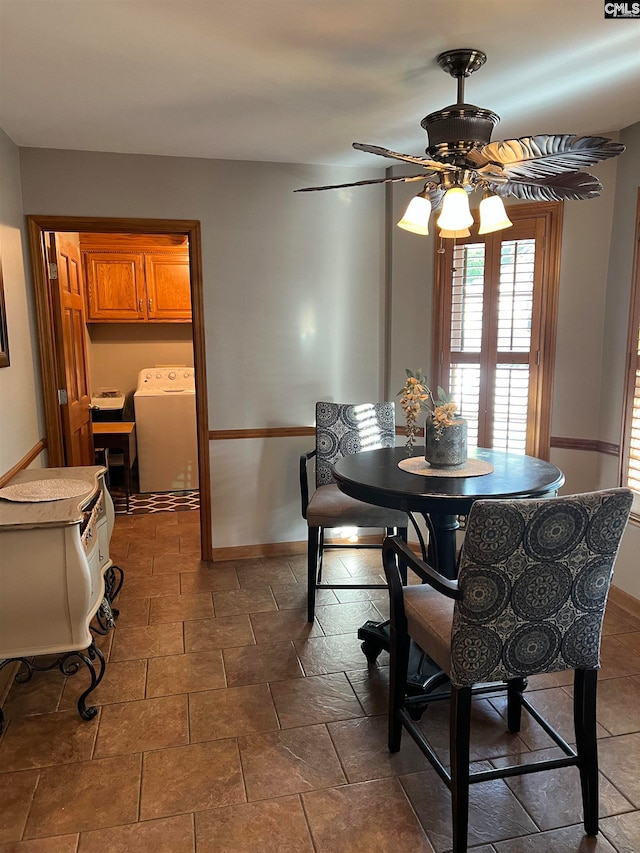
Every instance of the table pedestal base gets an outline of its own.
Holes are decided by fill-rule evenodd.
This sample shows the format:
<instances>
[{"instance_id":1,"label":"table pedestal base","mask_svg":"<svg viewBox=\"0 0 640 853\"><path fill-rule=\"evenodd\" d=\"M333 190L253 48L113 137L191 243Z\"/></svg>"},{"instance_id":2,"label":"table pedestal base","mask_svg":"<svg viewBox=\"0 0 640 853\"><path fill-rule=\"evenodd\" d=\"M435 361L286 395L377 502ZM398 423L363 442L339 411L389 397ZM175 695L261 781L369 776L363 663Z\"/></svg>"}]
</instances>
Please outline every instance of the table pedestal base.
<instances>
[{"instance_id":1,"label":"table pedestal base","mask_svg":"<svg viewBox=\"0 0 640 853\"><path fill-rule=\"evenodd\" d=\"M448 678L438 666L412 641L410 647L409 662L407 678L407 688L409 692L427 693L439 687L448 682ZM362 641L362 650L370 663L374 663L382 650L388 651L390 647L389 632L389 621L383 622L377 622L368 620L358 629L357 636Z\"/></svg>"}]
</instances>

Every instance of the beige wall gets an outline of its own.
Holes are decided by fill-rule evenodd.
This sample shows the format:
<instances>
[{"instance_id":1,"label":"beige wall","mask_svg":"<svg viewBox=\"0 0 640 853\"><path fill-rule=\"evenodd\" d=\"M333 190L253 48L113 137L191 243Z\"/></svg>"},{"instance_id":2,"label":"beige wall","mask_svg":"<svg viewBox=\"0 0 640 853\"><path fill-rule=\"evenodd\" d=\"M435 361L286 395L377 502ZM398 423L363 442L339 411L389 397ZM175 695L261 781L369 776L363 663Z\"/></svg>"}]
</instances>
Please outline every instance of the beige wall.
<instances>
[{"instance_id":1,"label":"beige wall","mask_svg":"<svg viewBox=\"0 0 640 853\"><path fill-rule=\"evenodd\" d=\"M178 365L193 366L192 327L190 323L173 324L136 323L132 324L88 324L88 347L92 395L97 395L101 388L116 388L127 396L128 403L137 386L138 373L148 367L158 365ZM134 413L130 411L126 416L130 417Z\"/></svg>"},{"instance_id":2,"label":"beige wall","mask_svg":"<svg viewBox=\"0 0 640 853\"><path fill-rule=\"evenodd\" d=\"M627 343L627 327L629 318L634 250L638 237L635 233L636 210L640 180L640 122L620 132L620 140L628 148L619 159L616 183L616 200L613 216L610 251L608 261L606 312L604 322L602 363L602 382L599 390L600 408L600 436L603 440L615 442L620 441L622 400L624 395L624 371ZM626 532L616 570L615 584L640 599L640 523L636 522ZM599 483L605 487L617 483L618 467L616 458L600 456Z\"/></svg>"},{"instance_id":3,"label":"beige wall","mask_svg":"<svg viewBox=\"0 0 640 853\"><path fill-rule=\"evenodd\" d=\"M10 357L10 366L0 369L0 476L26 456L44 435L39 376L37 341L32 291L28 277L28 248L22 208L18 149L0 129L0 256L2 264ZM34 468L46 463L46 453L34 461Z\"/></svg>"},{"instance_id":4,"label":"beige wall","mask_svg":"<svg viewBox=\"0 0 640 853\"><path fill-rule=\"evenodd\" d=\"M331 193L295 194L294 188L347 181L380 174L368 169L334 169L283 164L250 163L31 149L21 150L24 213L192 219L201 221L210 429L262 428L313 423L315 400L322 398L353 402L379 398L381 393L383 309L383 188L377 187ZM297 473L298 441L278 438L261 441L211 442L214 547L305 539L307 529L300 516Z\"/></svg>"},{"instance_id":5,"label":"beige wall","mask_svg":"<svg viewBox=\"0 0 640 853\"><path fill-rule=\"evenodd\" d=\"M619 443L620 436L636 195L640 179L640 123L619 134L628 151L620 157L590 168L603 182L603 194L594 200L565 203L563 227L555 369L552 406L552 436ZM391 391L402 385L405 368L429 368L435 236L419 237L394 227L410 198L417 192L416 184L394 186L389 218L392 265L392 304ZM562 492L566 494L619 485L616 458L593 452L552 449L551 459L567 477ZM628 527L616 570L616 585L640 599L640 526L636 522Z\"/></svg>"},{"instance_id":6,"label":"beige wall","mask_svg":"<svg viewBox=\"0 0 640 853\"><path fill-rule=\"evenodd\" d=\"M378 187L333 193L294 195L295 187L376 176L376 172L279 164L244 163L25 149L20 152L24 213L200 219L202 225L210 430L312 424L315 399L362 400L382 397L384 370L385 235L390 249L390 393L401 385L405 366L428 368L434 242L400 232L394 225L413 188L393 185L389 234L384 233L384 189ZM639 146L637 125L620 134L629 149L622 159L601 164L597 171L606 186L601 199L567 204L565 213L552 433L564 437L618 441L632 250L632 237ZM217 547L304 539L305 533L298 506L297 457L311 442L303 438L211 442L214 543ZM567 474L566 493L616 484L617 473L611 457L575 451L553 451L552 458ZM26 450L42 433L31 360L24 359L24 432L5 453L5 469L16 462L23 444ZM640 597L636 555L640 544L628 545L640 530L634 526L626 536L616 578L622 588ZM16 150L4 137L2 167L16 183ZM27 318L29 297L23 292L10 298ZM27 321L23 330L28 352L34 339ZM23 266L16 280L18 291L26 286ZM19 232L19 212L11 211ZM4 404L0 425L8 423Z\"/></svg>"}]
</instances>

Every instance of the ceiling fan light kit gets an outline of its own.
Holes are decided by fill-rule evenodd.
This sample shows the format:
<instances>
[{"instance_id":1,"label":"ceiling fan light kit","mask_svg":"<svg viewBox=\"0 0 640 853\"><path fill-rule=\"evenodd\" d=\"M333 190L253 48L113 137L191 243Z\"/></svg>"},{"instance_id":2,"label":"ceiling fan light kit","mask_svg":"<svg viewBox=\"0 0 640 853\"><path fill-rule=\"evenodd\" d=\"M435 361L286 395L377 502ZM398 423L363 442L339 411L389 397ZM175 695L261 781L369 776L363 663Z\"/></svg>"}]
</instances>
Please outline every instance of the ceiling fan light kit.
<instances>
[{"instance_id":1,"label":"ceiling fan light kit","mask_svg":"<svg viewBox=\"0 0 640 853\"><path fill-rule=\"evenodd\" d=\"M443 200L441 212L437 222L438 228L450 231L461 230L468 228L473 224L473 217L470 211L469 200L466 190L461 186L450 188L446 193Z\"/></svg>"},{"instance_id":2,"label":"ceiling fan light kit","mask_svg":"<svg viewBox=\"0 0 640 853\"><path fill-rule=\"evenodd\" d=\"M478 231L479 235L483 235L510 227L513 223L509 219L502 199L499 196L487 194L481 201L479 207L480 225Z\"/></svg>"},{"instance_id":3,"label":"ceiling fan light kit","mask_svg":"<svg viewBox=\"0 0 640 853\"><path fill-rule=\"evenodd\" d=\"M423 191L411 200L402 218L396 225L401 228L410 232L422 235L428 235L428 228L432 205L428 197L428 192Z\"/></svg>"},{"instance_id":4,"label":"ceiling fan light kit","mask_svg":"<svg viewBox=\"0 0 640 853\"><path fill-rule=\"evenodd\" d=\"M297 191L313 191L391 182L425 180L424 188L410 203L398 226L414 233L428 235L428 218L432 210L443 209L437 221L441 237L457 238L473 224L467 195L477 189L485 195L480 205L480 235L512 226L501 198L511 196L520 200L547 201L581 200L597 197L602 189L600 182L583 168L623 153L624 146L605 137L568 134L545 134L501 141L491 142L491 136L500 119L496 113L464 102L464 81L486 63L486 56L481 50L465 48L447 51L438 55L437 62L444 71L457 80L457 103L428 114L420 123L428 136L427 157L407 155L374 145L352 143L355 149L416 165L424 169L421 174L378 179L338 185L303 188ZM428 212L425 202L431 202Z\"/></svg>"}]
</instances>

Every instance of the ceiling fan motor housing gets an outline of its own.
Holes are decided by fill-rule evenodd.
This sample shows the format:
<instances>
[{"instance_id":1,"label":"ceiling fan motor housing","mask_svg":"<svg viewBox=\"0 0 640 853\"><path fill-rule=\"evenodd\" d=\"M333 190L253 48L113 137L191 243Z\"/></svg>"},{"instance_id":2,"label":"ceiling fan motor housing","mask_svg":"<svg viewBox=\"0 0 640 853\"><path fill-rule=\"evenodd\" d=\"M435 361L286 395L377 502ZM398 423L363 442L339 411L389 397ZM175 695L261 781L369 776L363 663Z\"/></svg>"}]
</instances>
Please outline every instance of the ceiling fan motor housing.
<instances>
[{"instance_id":1,"label":"ceiling fan motor housing","mask_svg":"<svg viewBox=\"0 0 640 853\"><path fill-rule=\"evenodd\" d=\"M492 111L469 104L458 103L431 113L421 121L421 125L427 133L429 145L426 150L427 154L437 160L447 162L463 160L472 149L486 145L491 141L491 135L500 120L499 116Z\"/></svg>"}]
</instances>

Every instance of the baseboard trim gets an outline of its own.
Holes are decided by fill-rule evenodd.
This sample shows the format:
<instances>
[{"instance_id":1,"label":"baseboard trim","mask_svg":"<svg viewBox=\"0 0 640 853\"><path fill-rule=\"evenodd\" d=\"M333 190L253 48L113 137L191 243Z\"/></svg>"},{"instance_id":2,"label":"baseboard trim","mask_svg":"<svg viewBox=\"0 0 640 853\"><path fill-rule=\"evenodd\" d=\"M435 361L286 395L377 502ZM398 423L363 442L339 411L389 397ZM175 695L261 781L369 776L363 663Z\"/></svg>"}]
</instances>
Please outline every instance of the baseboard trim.
<instances>
[{"instance_id":1,"label":"baseboard trim","mask_svg":"<svg viewBox=\"0 0 640 853\"><path fill-rule=\"evenodd\" d=\"M292 542L266 543L253 545L213 548L213 561L217 562L238 559L246 559L262 557L282 557L306 554L307 550L307 541L294 541ZM381 545L384 537L380 535L360 536L356 544ZM347 546L352 545L347 539L334 538L325 540L325 544L330 545L335 544Z\"/></svg>"},{"instance_id":2,"label":"baseboard trim","mask_svg":"<svg viewBox=\"0 0 640 853\"><path fill-rule=\"evenodd\" d=\"M28 467L47 447L46 439L40 439L28 452L21 460L8 471L4 475L0 476L0 488L6 485L22 470Z\"/></svg>"},{"instance_id":3,"label":"baseboard trim","mask_svg":"<svg viewBox=\"0 0 640 853\"><path fill-rule=\"evenodd\" d=\"M240 546L214 547L212 552L213 556L213 562L219 562L263 557L292 556L306 552L306 543L302 542L281 542L279 543L268 543Z\"/></svg>"},{"instance_id":4,"label":"baseboard trim","mask_svg":"<svg viewBox=\"0 0 640 853\"><path fill-rule=\"evenodd\" d=\"M623 590L617 587L612 585L609 594L609 598L613 603L633 616L640 619L640 600Z\"/></svg>"}]
</instances>

